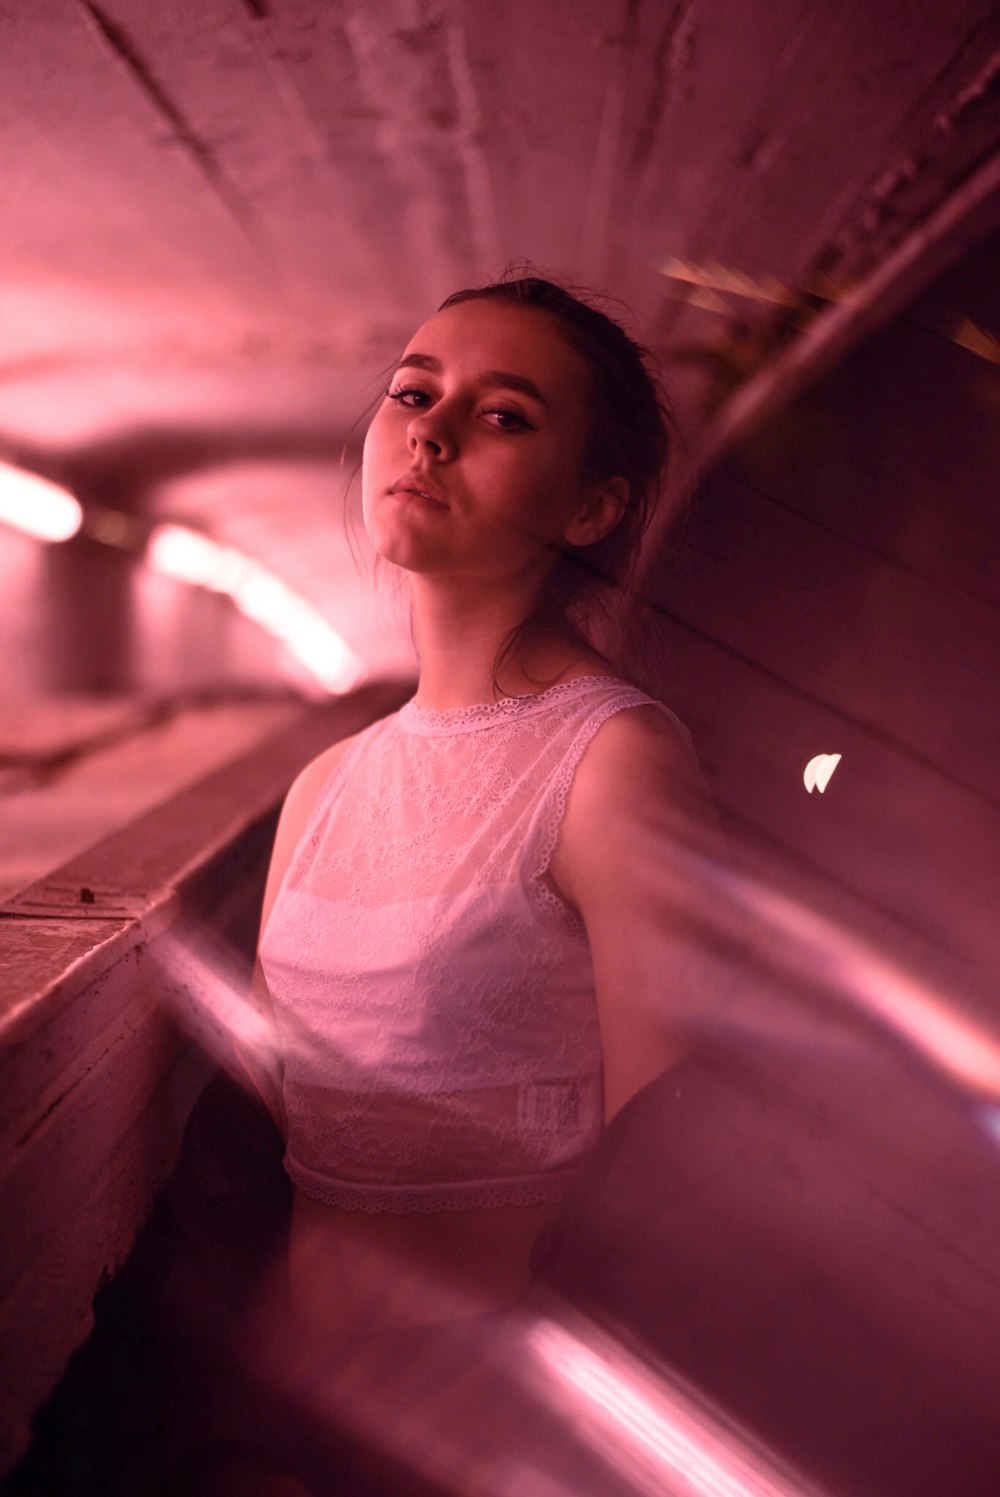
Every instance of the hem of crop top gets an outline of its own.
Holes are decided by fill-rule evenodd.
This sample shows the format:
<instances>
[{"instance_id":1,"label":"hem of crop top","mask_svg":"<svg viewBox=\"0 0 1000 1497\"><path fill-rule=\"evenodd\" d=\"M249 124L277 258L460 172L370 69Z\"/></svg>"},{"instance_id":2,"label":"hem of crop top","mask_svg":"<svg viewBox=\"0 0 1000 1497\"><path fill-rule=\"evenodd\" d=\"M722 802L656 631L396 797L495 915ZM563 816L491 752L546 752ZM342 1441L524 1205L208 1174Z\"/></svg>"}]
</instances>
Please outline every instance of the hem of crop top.
<instances>
[{"instance_id":1,"label":"hem of crop top","mask_svg":"<svg viewBox=\"0 0 1000 1497\"><path fill-rule=\"evenodd\" d=\"M534 1175L459 1182L438 1182L417 1186L387 1186L332 1180L300 1165L286 1153L283 1165L293 1184L311 1197L329 1205L366 1213L397 1214L428 1213L560 1202L579 1173L579 1164L540 1176Z\"/></svg>"}]
</instances>

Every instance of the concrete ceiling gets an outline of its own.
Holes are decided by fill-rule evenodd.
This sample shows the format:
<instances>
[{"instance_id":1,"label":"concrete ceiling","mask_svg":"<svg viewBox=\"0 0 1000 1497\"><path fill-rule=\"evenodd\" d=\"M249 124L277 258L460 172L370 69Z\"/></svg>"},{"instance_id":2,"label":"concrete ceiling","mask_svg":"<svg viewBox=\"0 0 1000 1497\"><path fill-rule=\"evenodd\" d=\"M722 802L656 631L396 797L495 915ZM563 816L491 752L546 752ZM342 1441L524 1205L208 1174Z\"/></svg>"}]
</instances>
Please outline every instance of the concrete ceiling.
<instances>
[{"instance_id":1,"label":"concrete ceiling","mask_svg":"<svg viewBox=\"0 0 1000 1497\"><path fill-rule=\"evenodd\" d=\"M0 448L42 469L61 471L87 499L134 511L179 514L263 555L328 612L357 609L332 468L345 436L410 330L446 294L521 258L611 291L632 307L640 332L664 357L685 424L696 432L701 415L827 307L853 295L996 155L1000 20L993 0L767 0L275 0L0 0L0 127L5 205L0 260Z\"/></svg>"}]
</instances>

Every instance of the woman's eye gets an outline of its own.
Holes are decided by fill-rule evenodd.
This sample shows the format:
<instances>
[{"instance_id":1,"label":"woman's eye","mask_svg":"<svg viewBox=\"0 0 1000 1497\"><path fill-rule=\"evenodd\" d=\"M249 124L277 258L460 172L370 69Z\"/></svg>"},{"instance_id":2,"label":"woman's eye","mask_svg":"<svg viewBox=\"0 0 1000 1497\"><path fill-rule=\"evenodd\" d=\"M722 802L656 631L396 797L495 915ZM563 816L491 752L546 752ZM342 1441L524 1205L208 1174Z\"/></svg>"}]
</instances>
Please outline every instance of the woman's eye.
<instances>
[{"instance_id":1,"label":"woman's eye","mask_svg":"<svg viewBox=\"0 0 1000 1497\"><path fill-rule=\"evenodd\" d=\"M483 413L499 430L510 431L531 429L530 424L519 412L505 408L491 408Z\"/></svg>"},{"instance_id":2,"label":"woman's eye","mask_svg":"<svg viewBox=\"0 0 1000 1497\"><path fill-rule=\"evenodd\" d=\"M417 387L403 387L396 389L391 388L386 392L387 398L397 403L410 408L422 408L424 402L429 403L431 398L430 393Z\"/></svg>"}]
</instances>

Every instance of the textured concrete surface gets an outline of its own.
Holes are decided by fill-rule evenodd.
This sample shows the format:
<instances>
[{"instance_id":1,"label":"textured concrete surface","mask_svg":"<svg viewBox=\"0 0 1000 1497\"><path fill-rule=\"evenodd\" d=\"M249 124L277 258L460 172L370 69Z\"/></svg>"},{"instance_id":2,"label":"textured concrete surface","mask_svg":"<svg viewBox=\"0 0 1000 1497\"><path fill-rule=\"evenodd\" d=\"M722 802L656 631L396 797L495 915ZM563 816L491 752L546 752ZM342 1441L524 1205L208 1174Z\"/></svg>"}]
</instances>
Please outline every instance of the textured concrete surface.
<instances>
[{"instance_id":1,"label":"textured concrete surface","mask_svg":"<svg viewBox=\"0 0 1000 1497\"><path fill-rule=\"evenodd\" d=\"M137 697L103 697L65 696L0 703L0 900L41 877L232 757L273 733L297 708L290 700L172 701Z\"/></svg>"},{"instance_id":2,"label":"textured concrete surface","mask_svg":"<svg viewBox=\"0 0 1000 1497\"><path fill-rule=\"evenodd\" d=\"M0 1409L0 1469L7 1469L26 1448L30 1418L90 1329L93 1294L124 1260L174 1157L188 1111L212 1060L235 1067L227 1025L213 1018L213 989L246 990L275 810L292 777L319 749L400 703L408 687L370 688L323 711L285 705L279 730L260 743L260 722L243 724L242 756L234 752L240 736L223 720L224 765L186 785L0 905L0 1211L5 1225L0 1260ZM188 965L174 962L171 940Z\"/></svg>"}]
</instances>

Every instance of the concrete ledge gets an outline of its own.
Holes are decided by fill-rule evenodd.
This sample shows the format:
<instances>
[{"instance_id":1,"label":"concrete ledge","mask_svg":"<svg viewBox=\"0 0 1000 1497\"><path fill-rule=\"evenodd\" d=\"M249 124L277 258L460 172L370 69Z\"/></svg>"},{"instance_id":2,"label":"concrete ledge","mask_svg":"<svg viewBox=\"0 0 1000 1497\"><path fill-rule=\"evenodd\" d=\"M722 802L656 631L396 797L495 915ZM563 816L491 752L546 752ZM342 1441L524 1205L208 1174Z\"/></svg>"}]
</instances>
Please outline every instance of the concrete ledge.
<instances>
[{"instance_id":1,"label":"concrete ledge","mask_svg":"<svg viewBox=\"0 0 1000 1497\"><path fill-rule=\"evenodd\" d=\"M0 1475L18 1461L29 1443L31 1417L57 1382L71 1353L91 1331L93 1294L124 1261L174 1159L188 1115L212 1065L178 1020L175 994L158 957L187 922L227 953L232 971L248 978L273 822L285 790L298 769L323 748L399 706L412 689L407 683L390 683L364 689L321 710L290 705L287 725L250 752L178 794L0 906L0 1261Z\"/></svg>"}]
</instances>

